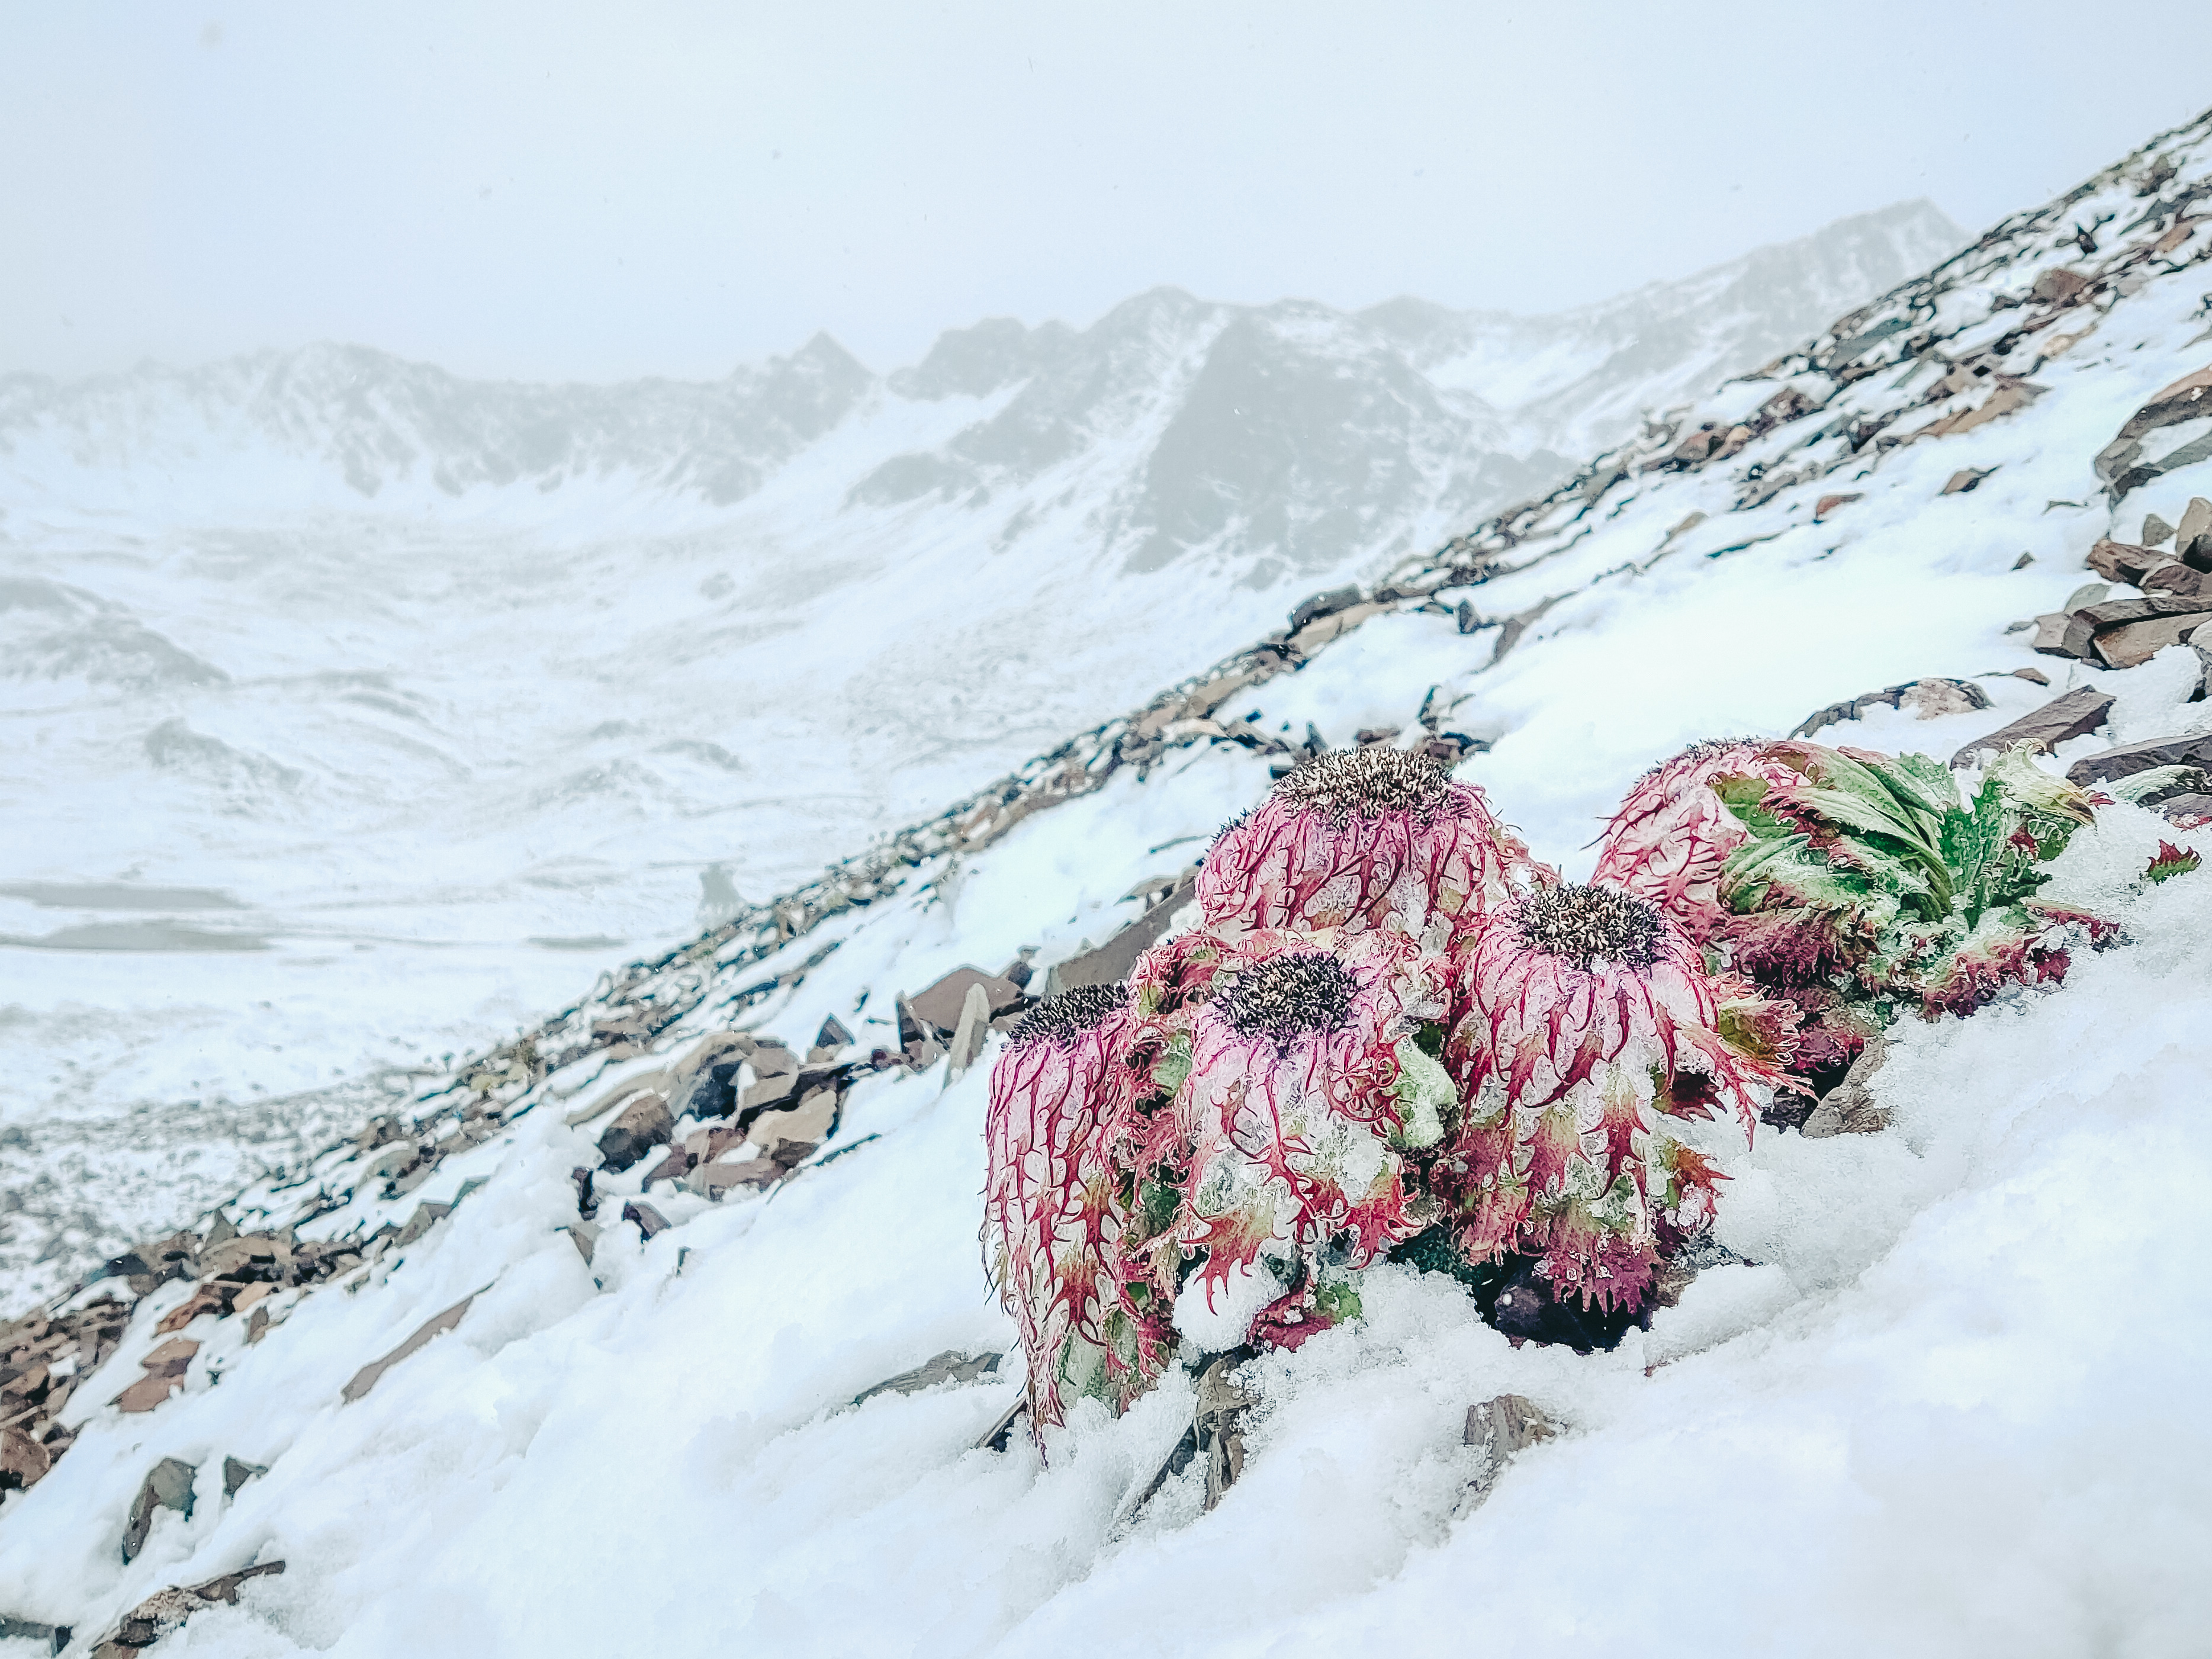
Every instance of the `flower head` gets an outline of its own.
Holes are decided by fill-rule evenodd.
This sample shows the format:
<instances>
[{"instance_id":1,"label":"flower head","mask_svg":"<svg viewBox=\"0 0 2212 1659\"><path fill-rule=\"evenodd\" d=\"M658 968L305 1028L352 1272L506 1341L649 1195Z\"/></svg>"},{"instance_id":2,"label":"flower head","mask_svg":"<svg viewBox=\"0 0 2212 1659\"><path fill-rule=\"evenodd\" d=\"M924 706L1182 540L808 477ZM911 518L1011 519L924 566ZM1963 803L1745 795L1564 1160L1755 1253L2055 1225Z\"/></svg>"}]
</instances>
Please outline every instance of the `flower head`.
<instances>
[{"instance_id":1,"label":"flower head","mask_svg":"<svg viewBox=\"0 0 2212 1659\"><path fill-rule=\"evenodd\" d=\"M1316 756L1285 775L1261 807L1225 829L1205 858L1196 896L1209 927L1365 931L1395 915L1406 933L1419 936L1437 915L1455 929L1505 896L1514 878L1529 865L1525 845L1493 818L1479 788L1454 781L1433 758L1378 744Z\"/></svg>"},{"instance_id":2,"label":"flower head","mask_svg":"<svg viewBox=\"0 0 2212 1659\"><path fill-rule=\"evenodd\" d=\"M1209 1299L1237 1273L1273 1270L1283 1291L1257 1318L1257 1334L1291 1346L1312 1328L1322 1267L1355 1269L1415 1230L1404 1179L1405 1152L1442 1139L1449 1086L1412 1040L1423 1024L1443 1015L1449 963L1394 930L1350 936L1258 933L1220 944L1212 995L1186 1009L1186 1061L1170 1108L1183 1165L1176 1211L1152 1261L1155 1284L1169 1294L1168 1266L1203 1252L1194 1282Z\"/></svg>"},{"instance_id":3,"label":"flower head","mask_svg":"<svg viewBox=\"0 0 2212 1659\"><path fill-rule=\"evenodd\" d=\"M1042 1003L1016 1025L993 1068L987 1120L986 1256L1003 1304L1018 1323L1025 1355L1032 1425L1038 1427L1062 1421L1062 1397L1095 1390L1112 1362L1111 1314L1119 1304L1111 1267L1122 1225L1110 1152L1112 1124L1133 1087L1126 1058L1134 1032L1125 986L1079 987Z\"/></svg>"},{"instance_id":4,"label":"flower head","mask_svg":"<svg viewBox=\"0 0 2212 1659\"><path fill-rule=\"evenodd\" d=\"M1651 902L1607 886L1565 884L1540 888L1482 919L1457 959L1462 1013L1445 1054L1466 1105L1458 1138L1431 1176L1453 1211L1462 1249L1473 1261L1520 1250L1538 1255L1557 1291L1613 1307L1638 1305L1670 1231L1688 1233L1710 1222L1718 1176L1703 1157L1662 1130L1662 1119L1734 1113L1748 1129L1757 1113L1757 1091L1779 1079L1776 1069L1723 1040L1714 988L1690 939Z\"/></svg>"},{"instance_id":5,"label":"flower head","mask_svg":"<svg viewBox=\"0 0 2212 1659\"><path fill-rule=\"evenodd\" d=\"M1698 945L1711 938L1728 915L1718 890L1728 855L1747 839L1749 832L1711 787L1723 776L1753 776L1777 783L1796 781L1796 774L1765 754L1765 745L1753 738L1698 742L1640 777L1605 830L1593 879L1649 900L1661 908Z\"/></svg>"}]
</instances>

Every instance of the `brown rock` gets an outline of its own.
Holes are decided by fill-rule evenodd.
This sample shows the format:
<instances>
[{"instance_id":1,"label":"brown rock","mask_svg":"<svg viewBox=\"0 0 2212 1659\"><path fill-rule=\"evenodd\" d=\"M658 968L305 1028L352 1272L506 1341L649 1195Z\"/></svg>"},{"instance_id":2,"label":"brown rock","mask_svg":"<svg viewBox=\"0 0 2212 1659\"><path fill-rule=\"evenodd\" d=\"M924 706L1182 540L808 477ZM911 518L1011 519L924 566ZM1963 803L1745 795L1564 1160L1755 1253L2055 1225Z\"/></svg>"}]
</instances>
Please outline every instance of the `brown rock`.
<instances>
[{"instance_id":1,"label":"brown rock","mask_svg":"<svg viewBox=\"0 0 2212 1659\"><path fill-rule=\"evenodd\" d=\"M176 1335L155 1347L140 1363L150 1375L174 1376L183 1375L201 1346L198 1341Z\"/></svg>"},{"instance_id":2,"label":"brown rock","mask_svg":"<svg viewBox=\"0 0 2212 1659\"><path fill-rule=\"evenodd\" d=\"M1863 499L1863 492L1846 492L1831 494L1821 496L1815 504L1814 517L1816 522L1826 519L1829 514L1844 505Z\"/></svg>"},{"instance_id":3,"label":"brown rock","mask_svg":"<svg viewBox=\"0 0 2212 1659\"><path fill-rule=\"evenodd\" d=\"M2168 524L2154 513L2146 516L2141 534L2142 544L2148 548L2158 548L2175 534L2175 526Z\"/></svg>"},{"instance_id":4,"label":"brown rock","mask_svg":"<svg viewBox=\"0 0 2212 1659\"><path fill-rule=\"evenodd\" d=\"M982 972L971 966L963 966L910 998L908 1002L915 1018L940 1037L950 1037L957 1029L970 986L980 985L984 988L990 1013L994 1016L1018 1006L1024 1000L1022 990L1010 981Z\"/></svg>"},{"instance_id":5,"label":"brown rock","mask_svg":"<svg viewBox=\"0 0 2212 1659\"><path fill-rule=\"evenodd\" d=\"M833 1086L811 1090L794 1108L762 1114L747 1127L747 1136L766 1158L787 1165L796 1164L812 1152L834 1132L842 1096Z\"/></svg>"},{"instance_id":6,"label":"brown rock","mask_svg":"<svg viewBox=\"0 0 2212 1659\"><path fill-rule=\"evenodd\" d=\"M117 1406L125 1413L140 1413L150 1412L167 1401L182 1386L176 1377L162 1376L148 1376L128 1386L111 1403Z\"/></svg>"},{"instance_id":7,"label":"brown rock","mask_svg":"<svg viewBox=\"0 0 2212 1659\"><path fill-rule=\"evenodd\" d=\"M1954 472L1938 494L1944 495L1972 491L1997 469L1966 468Z\"/></svg>"},{"instance_id":8,"label":"brown rock","mask_svg":"<svg viewBox=\"0 0 2212 1659\"><path fill-rule=\"evenodd\" d=\"M2208 543L2212 543L2212 501L2193 496L2188 505L2176 534L2176 550L2185 563L2200 571L2212 570L2212 551L2208 551Z\"/></svg>"},{"instance_id":9,"label":"brown rock","mask_svg":"<svg viewBox=\"0 0 2212 1659\"><path fill-rule=\"evenodd\" d=\"M2138 585L2147 592L2167 593L2201 599L2212 597L2212 574L2178 560L2172 560L2147 573Z\"/></svg>"},{"instance_id":10,"label":"brown rock","mask_svg":"<svg viewBox=\"0 0 2212 1659\"><path fill-rule=\"evenodd\" d=\"M2070 691L2014 721L1960 749L1948 763L1954 769L1978 763L1979 757L1995 755L2016 744L2026 743L2039 752L2047 752L2063 742L2091 733L2106 721L2115 700L2112 696L2087 686Z\"/></svg>"},{"instance_id":11,"label":"brown rock","mask_svg":"<svg viewBox=\"0 0 2212 1659\"><path fill-rule=\"evenodd\" d=\"M52 1468L52 1457L47 1449L18 1427L0 1428L0 1491L24 1489L37 1483Z\"/></svg>"},{"instance_id":12,"label":"brown rock","mask_svg":"<svg viewBox=\"0 0 2212 1659\"><path fill-rule=\"evenodd\" d=\"M689 1179L702 1194L718 1201L727 1193L738 1188L758 1190L775 1184L791 1173L787 1166L765 1158L738 1163L716 1163L701 1166Z\"/></svg>"},{"instance_id":13,"label":"brown rock","mask_svg":"<svg viewBox=\"0 0 2212 1659\"><path fill-rule=\"evenodd\" d=\"M2039 274L2030 292L2033 299L2047 304L2065 302L2073 299L2090 286L2089 278L2060 265L2048 269Z\"/></svg>"},{"instance_id":14,"label":"brown rock","mask_svg":"<svg viewBox=\"0 0 2212 1659\"><path fill-rule=\"evenodd\" d=\"M622 1221L635 1224L640 1229L643 1238L648 1241L670 1226L668 1221L653 1205L641 1200L632 1200L625 1204L621 1215Z\"/></svg>"},{"instance_id":15,"label":"brown rock","mask_svg":"<svg viewBox=\"0 0 2212 1659\"><path fill-rule=\"evenodd\" d=\"M274 1292L276 1286L267 1283L258 1283L243 1288L235 1299L230 1310L234 1314L245 1312Z\"/></svg>"},{"instance_id":16,"label":"brown rock","mask_svg":"<svg viewBox=\"0 0 2212 1659\"><path fill-rule=\"evenodd\" d=\"M2166 647L2182 642L2203 624L2212 620L2212 605L2182 615L2153 618L2099 630L2091 641L2099 659L2112 669L2126 669L2143 663ZM2203 605L2203 601L2190 596L2192 604Z\"/></svg>"},{"instance_id":17,"label":"brown rock","mask_svg":"<svg viewBox=\"0 0 2212 1659\"><path fill-rule=\"evenodd\" d=\"M2030 644L2032 649L2043 654L2071 655L2065 645L2065 634L2070 617L2065 611L2039 615L2034 620L2035 631Z\"/></svg>"},{"instance_id":18,"label":"brown rock","mask_svg":"<svg viewBox=\"0 0 2212 1659\"><path fill-rule=\"evenodd\" d=\"M349 1404L365 1396L390 1369L416 1353L436 1337L456 1328L474 1301L474 1292L425 1322L393 1350L360 1370L342 1391L343 1401Z\"/></svg>"},{"instance_id":19,"label":"brown rock","mask_svg":"<svg viewBox=\"0 0 2212 1659\"><path fill-rule=\"evenodd\" d=\"M1048 975L1046 993L1048 997L1080 986L1114 983L1125 977L1139 955L1166 933L1175 914L1191 902L1195 888L1195 874L1188 875L1175 890L1111 938L1104 945L1053 967Z\"/></svg>"},{"instance_id":20,"label":"brown rock","mask_svg":"<svg viewBox=\"0 0 2212 1659\"><path fill-rule=\"evenodd\" d=\"M674 1125L665 1096L654 1091L641 1094L623 1108L599 1139L599 1148L605 1168L616 1171L624 1170L641 1159L650 1147L669 1143Z\"/></svg>"},{"instance_id":21,"label":"brown rock","mask_svg":"<svg viewBox=\"0 0 2212 1659\"><path fill-rule=\"evenodd\" d=\"M161 1319L155 1326L156 1334L165 1334L181 1330L202 1314L215 1313L219 1316L227 1312L223 1296L215 1285L204 1283L192 1295ZM235 1288L226 1285L222 1289Z\"/></svg>"},{"instance_id":22,"label":"brown rock","mask_svg":"<svg viewBox=\"0 0 2212 1659\"><path fill-rule=\"evenodd\" d=\"M2069 768L2068 779L2080 786L2103 782L2163 766L2191 766L2212 769L2212 732L2119 745L2082 758Z\"/></svg>"},{"instance_id":23,"label":"brown rock","mask_svg":"<svg viewBox=\"0 0 2212 1659\"><path fill-rule=\"evenodd\" d=\"M2170 556L2156 551L2152 547L2132 545L2102 538L2093 545L2087 556L2087 565L2108 580L2142 586L2143 577L2160 566L2173 562Z\"/></svg>"},{"instance_id":24,"label":"brown rock","mask_svg":"<svg viewBox=\"0 0 2212 1659\"><path fill-rule=\"evenodd\" d=\"M2212 613L2212 608L2201 599L2177 592L2154 592L2142 599L2107 599L2100 604L2086 604L2066 620L2065 653L2086 661L2100 661L2110 668L2130 668L2159 649L2159 645L2118 662L2099 643L2109 633L2139 622L2154 622L2169 617L2197 617L2201 623ZM2175 629L2162 641L2168 646L2189 633L2191 629ZM2119 649L2123 653L2141 643L2144 635L2132 635Z\"/></svg>"}]
</instances>

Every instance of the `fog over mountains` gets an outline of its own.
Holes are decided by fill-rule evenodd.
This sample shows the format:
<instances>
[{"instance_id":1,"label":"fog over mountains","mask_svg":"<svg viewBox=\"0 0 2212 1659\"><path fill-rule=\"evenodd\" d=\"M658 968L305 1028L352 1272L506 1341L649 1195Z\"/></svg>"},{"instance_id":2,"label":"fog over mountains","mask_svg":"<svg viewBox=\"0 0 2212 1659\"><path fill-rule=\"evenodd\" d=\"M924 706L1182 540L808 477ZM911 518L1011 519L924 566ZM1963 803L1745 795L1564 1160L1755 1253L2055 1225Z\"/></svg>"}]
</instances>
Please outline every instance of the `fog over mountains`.
<instances>
[{"instance_id":1,"label":"fog over mountains","mask_svg":"<svg viewBox=\"0 0 2212 1659\"><path fill-rule=\"evenodd\" d=\"M945 333L921 363L878 377L823 334L792 354L708 383L647 380L604 386L471 381L363 347L325 345L60 384L28 374L0 377L0 463L14 503L113 506L120 495L182 521L258 520L301 507L392 511L529 487L546 499L502 509L530 521L564 516L584 483L723 509L752 500L781 472L811 463L837 471L848 514L963 507L1006 548L1069 504L1066 467L1104 462L1107 476L1084 479L1082 507L1099 547L1142 571L1198 551L1249 559L1253 582L1285 567L1317 569L1403 538L1409 520L1441 509L1461 514L1547 481L1565 462L1631 432L1640 412L1694 396L1949 251L1963 234L1924 200L1859 216L1686 278L1552 317L1455 311L1405 298L1351 314L1306 301L1219 305L1167 288L1135 296L1084 330L996 319ZM875 441L838 445L859 428Z\"/></svg>"},{"instance_id":2,"label":"fog over mountains","mask_svg":"<svg viewBox=\"0 0 2212 1659\"><path fill-rule=\"evenodd\" d=\"M826 337L715 381L542 386L471 380L361 346L325 345L69 381L0 376L0 726L14 762L0 783L0 1064L41 1091L11 1116L0 1165L17 1251L89 1247L81 1192L100 1191L106 1227L191 1205L356 1121L363 1103L323 1091L500 1036L583 992L599 970L679 939L730 892L773 893L1273 627L1304 593L1437 543L1731 374L1756 366L1965 240L1933 207L1917 202L1584 309L1533 319L1396 301L1352 314L1304 301L1236 306L1158 289L1083 327L992 319L945 333L920 362L879 375Z\"/></svg>"}]
</instances>

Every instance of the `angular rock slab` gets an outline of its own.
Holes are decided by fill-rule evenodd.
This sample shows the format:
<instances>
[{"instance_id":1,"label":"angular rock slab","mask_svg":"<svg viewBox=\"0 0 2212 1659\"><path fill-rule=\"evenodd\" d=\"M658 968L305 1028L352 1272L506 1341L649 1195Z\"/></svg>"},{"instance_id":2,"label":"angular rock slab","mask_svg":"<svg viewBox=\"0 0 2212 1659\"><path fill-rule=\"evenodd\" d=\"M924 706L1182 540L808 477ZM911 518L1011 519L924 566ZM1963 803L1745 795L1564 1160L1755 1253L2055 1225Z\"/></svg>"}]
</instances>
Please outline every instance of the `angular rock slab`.
<instances>
[{"instance_id":1,"label":"angular rock slab","mask_svg":"<svg viewBox=\"0 0 2212 1659\"><path fill-rule=\"evenodd\" d=\"M1000 1353L975 1354L948 1349L919 1366L894 1376L868 1388L853 1398L851 1404L856 1407L884 1393L908 1395L945 1382L967 1383L996 1372L1005 1355Z\"/></svg>"},{"instance_id":2,"label":"angular rock slab","mask_svg":"<svg viewBox=\"0 0 2212 1659\"><path fill-rule=\"evenodd\" d=\"M1948 763L1954 769L1978 763L1982 757L1993 757L2016 744L2027 744L2040 752L2048 752L2064 742L2094 732L2106 721L2115 700L2112 695L2085 686L2067 693L2026 715L1960 748Z\"/></svg>"},{"instance_id":3,"label":"angular rock slab","mask_svg":"<svg viewBox=\"0 0 2212 1659\"><path fill-rule=\"evenodd\" d=\"M370 1392L386 1372L428 1344L433 1339L457 1327L480 1291L464 1298L425 1322L393 1350L362 1368L345 1386L341 1395L345 1403L355 1402Z\"/></svg>"},{"instance_id":4,"label":"angular rock slab","mask_svg":"<svg viewBox=\"0 0 2212 1659\"><path fill-rule=\"evenodd\" d=\"M2168 766L2212 767L2212 732L2119 745L2082 758L2068 769L2069 781L2084 786L2132 775L2136 773Z\"/></svg>"}]
</instances>

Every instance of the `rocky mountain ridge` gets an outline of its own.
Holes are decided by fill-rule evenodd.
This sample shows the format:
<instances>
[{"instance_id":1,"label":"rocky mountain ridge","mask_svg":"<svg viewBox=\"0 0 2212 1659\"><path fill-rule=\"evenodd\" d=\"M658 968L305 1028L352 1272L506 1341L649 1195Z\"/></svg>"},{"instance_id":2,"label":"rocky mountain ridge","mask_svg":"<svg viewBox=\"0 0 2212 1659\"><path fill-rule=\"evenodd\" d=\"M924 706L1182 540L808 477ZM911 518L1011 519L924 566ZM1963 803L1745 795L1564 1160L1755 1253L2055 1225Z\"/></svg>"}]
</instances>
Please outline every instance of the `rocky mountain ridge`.
<instances>
[{"instance_id":1,"label":"rocky mountain ridge","mask_svg":"<svg viewBox=\"0 0 2212 1659\"><path fill-rule=\"evenodd\" d=\"M10 500L27 505L160 499L166 481L187 520L250 524L289 508L418 510L504 492L507 514L538 522L574 510L579 489L659 497L694 511L732 507L794 464L848 465L847 506L895 510L930 499L983 509L1085 456L1107 461L1113 482L1086 503L1106 543L1134 569L1155 569L1200 550L1312 571L1371 545L1382 528L1427 511L1467 514L1508 492L1546 482L1590 440L1624 437L1639 416L1769 356L1841 304L1886 285L1960 240L1958 229L1924 201L1861 216L1686 278L1551 317L1455 312L1405 299L1352 314L1307 301L1227 306L1162 288L1127 301L1085 329L995 319L944 334L918 364L878 377L825 334L790 354L705 383L653 379L604 386L474 381L362 346L323 344L173 370L155 365L67 384L27 374L0 376L0 470ZM903 424L890 418L857 456L824 449L841 426L902 407L964 404L946 439L884 453ZM1017 541L1045 504L1029 501L991 526L995 546ZM252 482L226 476L252 461Z\"/></svg>"}]
</instances>

